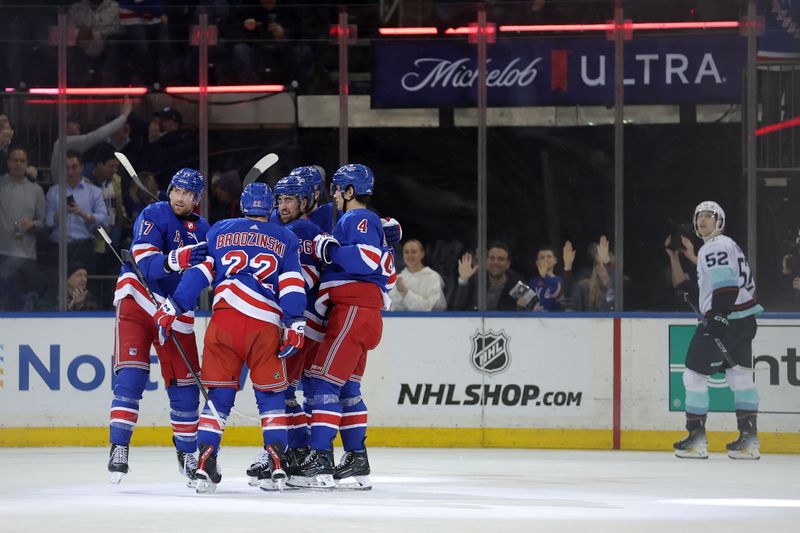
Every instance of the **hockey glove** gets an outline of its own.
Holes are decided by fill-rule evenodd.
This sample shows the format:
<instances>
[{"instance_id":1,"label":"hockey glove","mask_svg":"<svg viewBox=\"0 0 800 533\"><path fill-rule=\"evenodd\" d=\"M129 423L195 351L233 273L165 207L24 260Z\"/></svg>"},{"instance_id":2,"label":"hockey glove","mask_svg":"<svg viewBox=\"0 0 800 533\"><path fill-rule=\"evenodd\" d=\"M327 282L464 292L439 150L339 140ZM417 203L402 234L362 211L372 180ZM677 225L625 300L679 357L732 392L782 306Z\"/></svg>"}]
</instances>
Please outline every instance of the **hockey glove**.
<instances>
[{"instance_id":1,"label":"hockey glove","mask_svg":"<svg viewBox=\"0 0 800 533\"><path fill-rule=\"evenodd\" d=\"M154 320L158 328L159 342L162 346L165 344L171 334L173 324L176 319L179 312L175 303L171 298L167 298L163 304L158 309L154 316Z\"/></svg>"},{"instance_id":2,"label":"hockey glove","mask_svg":"<svg viewBox=\"0 0 800 533\"><path fill-rule=\"evenodd\" d=\"M321 261L326 264L331 264L332 260L330 256L333 249L340 246L340 244L336 238L331 235L326 233L323 233L316 236L313 240L314 245L313 256L316 260Z\"/></svg>"},{"instance_id":3,"label":"hockey glove","mask_svg":"<svg viewBox=\"0 0 800 533\"><path fill-rule=\"evenodd\" d=\"M716 339L724 339L729 325L729 322L725 315L720 313L715 313L708 316L707 321L706 329L705 333Z\"/></svg>"},{"instance_id":4,"label":"hockey glove","mask_svg":"<svg viewBox=\"0 0 800 533\"><path fill-rule=\"evenodd\" d=\"M165 259L165 271L170 272L179 272L202 262L208 254L207 244L205 242L197 244L184 246L169 252Z\"/></svg>"},{"instance_id":5,"label":"hockey glove","mask_svg":"<svg viewBox=\"0 0 800 533\"><path fill-rule=\"evenodd\" d=\"M282 359L295 355L304 343L304 335L305 321L300 320L295 322L289 327L284 329L283 334L283 343L278 353L278 357Z\"/></svg>"},{"instance_id":6,"label":"hockey glove","mask_svg":"<svg viewBox=\"0 0 800 533\"><path fill-rule=\"evenodd\" d=\"M383 217L381 221L387 245L392 248L402 240L402 227L398 221L390 217Z\"/></svg>"}]
</instances>

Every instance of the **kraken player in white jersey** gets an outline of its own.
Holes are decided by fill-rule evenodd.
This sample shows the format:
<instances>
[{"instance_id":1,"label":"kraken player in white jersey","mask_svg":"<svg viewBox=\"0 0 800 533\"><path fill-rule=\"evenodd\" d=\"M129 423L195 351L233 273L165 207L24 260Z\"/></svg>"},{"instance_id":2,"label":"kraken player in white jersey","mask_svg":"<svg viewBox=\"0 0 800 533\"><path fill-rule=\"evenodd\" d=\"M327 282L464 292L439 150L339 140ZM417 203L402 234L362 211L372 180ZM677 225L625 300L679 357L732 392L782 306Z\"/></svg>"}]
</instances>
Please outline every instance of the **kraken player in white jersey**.
<instances>
[{"instance_id":1,"label":"kraken player in white jersey","mask_svg":"<svg viewBox=\"0 0 800 533\"><path fill-rule=\"evenodd\" d=\"M764 310L755 299L755 284L746 259L740 247L730 238L722 234L725 226L725 212L715 201L704 201L697 206L694 213L694 231L704 242L698 253L697 269L700 309L707 322L699 324L688 350L683 378L686 393L685 404L687 437L674 444L675 455L682 458L708 458L705 424L709 405L708 380L712 374L724 371L727 382L733 392L739 435L738 439L727 445L728 455L733 459L756 459L760 458L756 422L758 407L758 395L752 371L729 366L715 340L720 339L737 366L752 367L752 342L757 330L756 315Z\"/></svg>"}]
</instances>

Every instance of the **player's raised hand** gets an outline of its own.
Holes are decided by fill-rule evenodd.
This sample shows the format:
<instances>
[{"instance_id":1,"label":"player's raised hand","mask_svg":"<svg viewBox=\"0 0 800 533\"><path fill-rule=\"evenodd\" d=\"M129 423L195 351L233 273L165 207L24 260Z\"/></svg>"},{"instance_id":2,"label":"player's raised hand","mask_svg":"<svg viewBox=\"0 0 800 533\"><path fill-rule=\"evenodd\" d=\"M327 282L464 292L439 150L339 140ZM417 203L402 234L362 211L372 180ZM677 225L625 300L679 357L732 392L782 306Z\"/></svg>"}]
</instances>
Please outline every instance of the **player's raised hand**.
<instances>
[{"instance_id":1,"label":"player's raised hand","mask_svg":"<svg viewBox=\"0 0 800 533\"><path fill-rule=\"evenodd\" d=\"M282 359L295 355L299 349L304 345L304 335L305 321L300 320L295 322L289 327L284 329L283 336L283 343L278 352L278 357Z\"/></svg>"},{"instance_id":2,"label":"player's raised hand","mask_svg":"<svg viewBox=\"0 0 800 533\"><path fill-rule=\"evenodd\" d=\"M165 262L165 270L175 272L179 272L197 264L204 260L208 253L207 244L204 242L193 245L189 245L170 251Z\"/></svg>"},{"instance_id":3,"label":"player's raised hand","mask_svg":"<svg viewBox=\"0 0 800 533\"><path fill-rule=\"evenodd\" d=\"M393 247L402 240L402 227L396 219L389 217L383 217L381 222L388 247Z\"/></svg>"},{"instance_id":4,"label":"player's raised hand","mask_svg":"<svg viewBox=\"0 0 800 533\"><path fill-rule=\"evenodd\" d=\"M331 235L326 233L323 233L316 236L313 240L314 245L313 252L313 256L316 260L321 261L326 264L331 264L332 261L330 255L333 249L340 246L339 241Z\"/></svg>"},{"instance_id":5,"label":"player's raised hand","mask_svg":"<svg viewBox=\"0 0 800 533\"><path fill-rule=\"evenodd\" d=\"M154 320L158 328L159 338L159 344L164 345L171 334L172 326L177 317L178 311L177 307L171 298L167 298L163 304L159 308L154 316Z\"/></svg>"}]
</instances>

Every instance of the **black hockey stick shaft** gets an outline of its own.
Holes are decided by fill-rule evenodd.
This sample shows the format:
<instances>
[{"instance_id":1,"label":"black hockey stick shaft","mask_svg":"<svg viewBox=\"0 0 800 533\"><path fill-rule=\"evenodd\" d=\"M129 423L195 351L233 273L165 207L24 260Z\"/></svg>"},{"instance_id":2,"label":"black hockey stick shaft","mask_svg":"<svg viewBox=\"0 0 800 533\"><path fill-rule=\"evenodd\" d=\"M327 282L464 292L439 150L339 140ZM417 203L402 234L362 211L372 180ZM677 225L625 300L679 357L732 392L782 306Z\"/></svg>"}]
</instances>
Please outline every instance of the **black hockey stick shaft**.
<instances>
[{"instance_id":1,"label":"black hockey stick shaft","mask_svg":"<svg viewBox=\"0 0 800 533\"><path fill-rule=\"evenodd\" d=\"M113 245L109 236L102 227L96 228L103 238L123 265L127 263L131 265L139 281L145 289L149 298L157 309L159 306L157 299L147 283L145 278L141 270L128 249L121 249L121 255L116 250ZM207 403L221 429L224 429L224 423L195 370L189 360L182 345L174 333L170 337L189 371L195 383L204 399Z\"/></svg>"},{"instance_id":2,"label":"black hockey stick shaft","mask_svg":"<svg viewBox=\"0 0 800 533\"><path fill-rule=\"evenodd\" d=\"M130 176L132 180L140 189L157 202L159 201L159 198L146 187L138 176L134 168L126 156L120 152L114 152L115 156L126 170Z\"/></svg>"},{"instance_id":3,"label":"black hockey stick shaft","mask_svg":"<svg viewBox=\"0 0 800 533\"><path fill-rule=\"evenodd\" d=\"M687 291L683 293L684 300L691 308L699 321L703 324L706 329L706 331L713 341L730 367L747 372L754 372L756 369L741 366L734 361L721 339L712 335L708 329L708 322L691 300Z\"/></svg>"}]
</instances>

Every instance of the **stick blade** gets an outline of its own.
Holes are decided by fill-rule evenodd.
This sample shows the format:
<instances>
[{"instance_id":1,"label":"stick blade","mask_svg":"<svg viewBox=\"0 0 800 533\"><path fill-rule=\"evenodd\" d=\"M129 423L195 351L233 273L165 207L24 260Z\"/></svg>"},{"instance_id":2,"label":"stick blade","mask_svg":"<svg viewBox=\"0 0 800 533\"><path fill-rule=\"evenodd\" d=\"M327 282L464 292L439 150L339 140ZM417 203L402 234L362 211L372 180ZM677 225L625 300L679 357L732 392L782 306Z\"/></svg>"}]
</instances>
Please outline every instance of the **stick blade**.
<instances>
[{"instance_id":1,"label":"stick blade","mask_svg":"<svg viewBox=\"0 0 800 533\"><path fill-rule=\"evenodd\" d=\"M279 158L275 153L269 153L261 158L251 169L247 174L243 182L243 188L245 188L249 185L254 182L268 169L278 162Z\"/></svg>"},{"instance_id":2,"label":"stick blade","mask_svg":"<svg viewBox=\"0 0 800 533\"><path fill-rule=\"evenodd\" d=\"M131 163L127 157L123 153L119 152L114 152L115 156L123 167L124 167L126 171L132 178L136 176L136 173Z\"/></svg>"}]
</instances>

